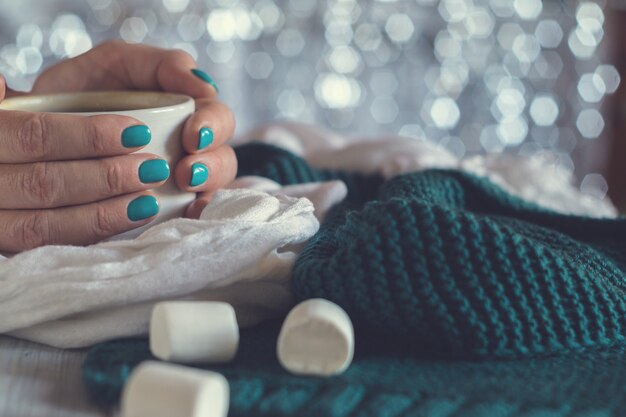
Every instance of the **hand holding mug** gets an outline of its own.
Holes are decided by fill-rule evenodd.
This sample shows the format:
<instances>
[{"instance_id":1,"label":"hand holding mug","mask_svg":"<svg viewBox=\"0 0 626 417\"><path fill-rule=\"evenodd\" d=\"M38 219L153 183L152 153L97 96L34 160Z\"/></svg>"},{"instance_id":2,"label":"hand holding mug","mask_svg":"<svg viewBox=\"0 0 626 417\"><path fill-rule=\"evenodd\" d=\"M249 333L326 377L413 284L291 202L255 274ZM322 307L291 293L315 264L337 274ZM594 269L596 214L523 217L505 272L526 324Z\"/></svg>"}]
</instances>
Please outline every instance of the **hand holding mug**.
<instances>
[{"instance_id":1,"label":"hand holding mug","mask_svg":"<svg viewBox=\"0 0 626 417\"><path fill-rule=\"evenodd\" d=\"M0 202L0 251L16 252L47 244L89 244L146 224L154 219L159 206L152 190L162 185L170 174L170 168L158 155L138 152L150 142L150 131L141 120L121 115L78 116L70 114L0 110ZM181 139L186 154L171 170L175 182L181 190L199 193L199 198L188 207L187 215L197 216L215 190L231 181L235 177L237 165L233 150L225 144L234 132L234 120L231 111L216 99L216 87L207 74L197 69L194 60L183 51L168 51L142 45L129 45L115 41L103 44L80 56L53 66L38 78L32 90L34 94L104 90L140 90L163 91L185 94L195 99L196 110L183 125ZM4 98L7 87L0 76L0 103Z\"/></svg>"}]
</instances>

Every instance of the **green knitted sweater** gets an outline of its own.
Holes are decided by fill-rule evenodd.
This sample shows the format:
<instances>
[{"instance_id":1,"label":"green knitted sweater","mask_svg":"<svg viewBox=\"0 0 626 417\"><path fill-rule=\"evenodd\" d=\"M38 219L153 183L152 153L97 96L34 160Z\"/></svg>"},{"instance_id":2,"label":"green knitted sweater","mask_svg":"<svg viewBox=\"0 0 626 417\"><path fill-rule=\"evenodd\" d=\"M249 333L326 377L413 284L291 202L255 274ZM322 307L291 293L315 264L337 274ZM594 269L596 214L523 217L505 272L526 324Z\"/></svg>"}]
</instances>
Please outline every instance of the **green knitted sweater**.
<instances>
[{"instance_id":1,"label":"green knitted sweater","mask_svg":"<svg viewBox=\"0 0 626 417\"><path fill-rule=\"evenodd\" d=\"M486 180L460 172L435 170L404 175L384 183L379 177L311 169L301 158L269 145L252 144L237 149L241 175L262 175L284 184L340 178L349 185L349 199L333 209L296 262L293 273L293 290L299 300L320 296L340 304L354 320L357 350L354 364L344 375L328 379L293 377L279 368L274 353L279 323L271 323L243 332L240 351L233 365L209 367L225 374L231 385L231 416L419 416L531 416L626 415L626 311L624 278L626 274L626 219L594 219L556 214L509 195ZM94 346L84 363L84 381L92 398L102 405L114 404L132 367L151 356L145 339L129 339Z\"/></svg>"}]
</instances>

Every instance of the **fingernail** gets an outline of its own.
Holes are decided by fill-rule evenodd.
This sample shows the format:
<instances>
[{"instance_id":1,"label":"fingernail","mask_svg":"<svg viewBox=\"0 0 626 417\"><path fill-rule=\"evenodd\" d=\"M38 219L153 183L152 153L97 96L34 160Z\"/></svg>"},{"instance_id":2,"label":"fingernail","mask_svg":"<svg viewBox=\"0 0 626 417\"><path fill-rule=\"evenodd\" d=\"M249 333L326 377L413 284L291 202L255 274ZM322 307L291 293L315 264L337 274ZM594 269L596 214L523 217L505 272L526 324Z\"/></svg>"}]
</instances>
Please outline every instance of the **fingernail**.
<instances>
[{"instance_id":1,"label":"fingernail","mask_svg":"<svg viewBox=\"0 0 626 417\"><path fill-rule=\"evenodd\" d=\"M207 166L201 163L194 163L191 168L191 177L189 185L193 187L203 184L207 180L209 173Z\"/></svg>"},{"instance_id":2,"label":"fingernail","mask_svg":"<svg viewBox=\"0 0 626 417\"><path fill-rule=\"evenodd\" d=\"M213 133L212 129L207 127L202 127L199 132L199 136L198 149L200 150L205 148L210 145L213 141L214 134Z\"/></svg>"},{"instance_id":3,"label":"fingernail","mask_svg":"<svg viewBox=\"0 0 626 417\"><path fill-rule=\"evenodd\" d=\"M217 85L213 79L205 72L199 69L192 69L191 72L196 76L201 79L205 82L213 86L218 93L219 93L219 89Z\"/></svg>"},{"instance_id":4,"label":"fingernail","mask_svg":"<svg viewBox=\"0 0 626 417\"><path fill-rule=\"evenodd\" d=\"M128 218L132 221L137 221L145 219L153 216L157 214L159 210L158 200L153 196L145 195L147 196L142 196L135 199L130 202L127 208L127 212Z\"/></svg>"},{"instance_id":5,"label":"fingernail","mask_svg":"<svg viewBox=\"0 0 626 417\"><path fill-rule=\"evenodd\" d=\"M151 132L148 126L142 125L137 125L126 128L122 133L122 142L123 146L128 148L135 147L145 146L150 142L151 138Z\"/></svg>"},{"instance_id":6,"label":"fingernail","mask_svg":"<svg viewBox=\"0 0 626 417\"><path fill-rule=\"evenodd\" d=\"M151 160L148 160L142 163L139 168L139 178L142 183L150 183L164 181L169 177L170 173L170 169L168 164L165 160L161 159L155 159Z\"/></svg>"}]
</instances>

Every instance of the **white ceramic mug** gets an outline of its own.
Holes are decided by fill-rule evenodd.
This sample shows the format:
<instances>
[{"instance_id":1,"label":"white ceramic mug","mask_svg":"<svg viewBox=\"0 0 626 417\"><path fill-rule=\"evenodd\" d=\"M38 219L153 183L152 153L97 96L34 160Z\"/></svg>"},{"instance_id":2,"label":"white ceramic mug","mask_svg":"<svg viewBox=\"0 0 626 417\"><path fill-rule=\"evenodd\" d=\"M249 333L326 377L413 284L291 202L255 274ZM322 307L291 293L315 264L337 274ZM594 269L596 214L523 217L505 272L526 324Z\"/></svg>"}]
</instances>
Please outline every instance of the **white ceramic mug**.
<instances>
[{"instance_id":1,"label":"white ceramic mug","mask_svg":"<svg viewBox=\"0 0 626 417\"><path fill-rule=\"evenodd\" d=\"M151 140L149 144L138 151L156 154L167 161L172 170L182 155L181 135L183 124L196 108L193 98L184 95L156 92L129 92L88 92L42 95L31 95L7 99L0 103L0 109L39 112L52 112L87 116L101 114L115 114L133 117L149 127L151 131ZM132 239L154 224L177 217L183 217L185 208L195 199L196 193L180 191L171 175L167 182L154 190L159 202L159 212L155 220L146 225L117 235L110 239Z\"/></svg>"}]
</instances>

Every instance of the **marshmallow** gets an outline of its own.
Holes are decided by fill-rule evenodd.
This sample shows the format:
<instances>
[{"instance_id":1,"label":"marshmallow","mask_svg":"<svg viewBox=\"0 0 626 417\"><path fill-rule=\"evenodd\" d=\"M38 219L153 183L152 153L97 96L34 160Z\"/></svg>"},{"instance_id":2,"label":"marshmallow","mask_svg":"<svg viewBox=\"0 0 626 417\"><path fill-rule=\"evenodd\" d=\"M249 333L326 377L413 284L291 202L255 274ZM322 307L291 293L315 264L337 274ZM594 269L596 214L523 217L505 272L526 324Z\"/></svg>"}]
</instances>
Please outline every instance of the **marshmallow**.
<instances>
[{"instance_id":1,"label":"marshmallow","mask_svg":"<svg viewBox=\"0 0 626 417\"><path fill-rule=\"evenodd\" d=\"M239 341L239 331L234 310L230 304L219 302L187 301L160 302L153 308L150 325L150 348L153 355L158 358L163 360L184 363L217 363L231 361L236 353Z\"/></svg>"},{"instance_id":2,"label":"marshmallow","mask_svg":"<svg viewBox=\"0 0 626 417\"><path fill-rule=\"evenodd\" d=\"M219 373L207 371L153 361L145 361L138 366L130 376L123 390L121 404L121 417L226 417L229 406L229 386L227 380Z\"/></svg>"},{"instance_id":3,"label":"marshmallow","mask_svg":"<svg viewBox=\"0 0 626 417\"><path fill-rule=\"evenodd\" d=\"M346 312L339 306L327 300L321 299L311 299L301 303L292 309L285 320L278 338L277 353L279 361L283 367L294 374L327 376L341 373L346 370L352 361L354 350L354 333L351 321Z\"/></svg>"}]
</instances>

